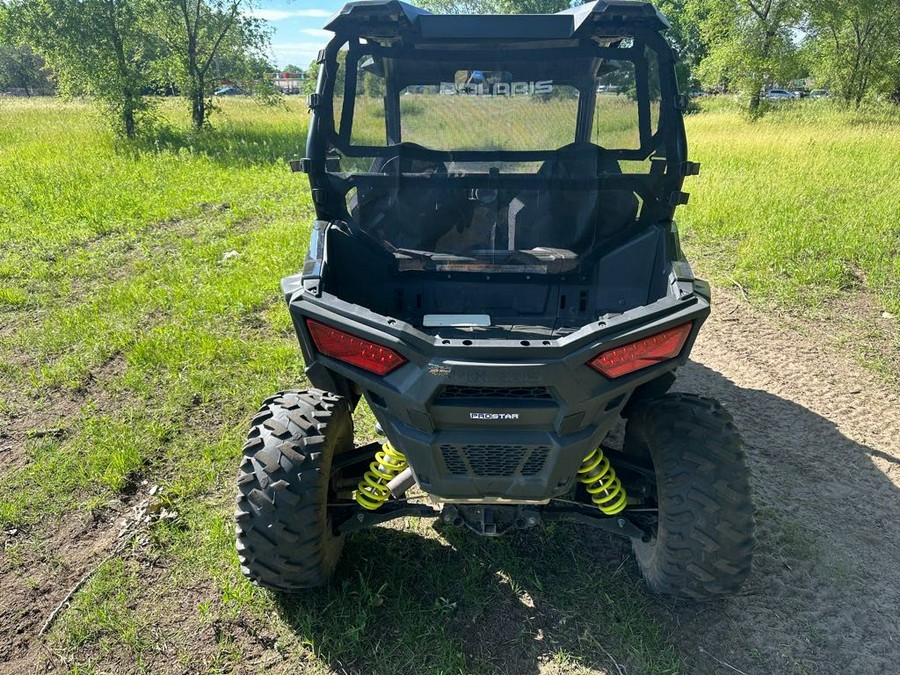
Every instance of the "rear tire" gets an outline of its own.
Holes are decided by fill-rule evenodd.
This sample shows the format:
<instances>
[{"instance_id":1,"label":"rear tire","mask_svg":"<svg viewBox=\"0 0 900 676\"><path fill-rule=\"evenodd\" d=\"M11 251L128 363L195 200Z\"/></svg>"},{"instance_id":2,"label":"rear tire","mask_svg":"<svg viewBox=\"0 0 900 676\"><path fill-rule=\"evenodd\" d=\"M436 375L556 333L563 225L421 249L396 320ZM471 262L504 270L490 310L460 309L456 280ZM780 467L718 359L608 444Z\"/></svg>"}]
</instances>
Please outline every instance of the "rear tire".
<instances>
[{"instance_id":1,"label":"rear tire","mask_svg":"<svg viewBox=\"0 0 900 676\"><path fill-rule=\"evenodd\" d=\"M320 390L311 390L283 392L266 400L252 420L239 471L236 522L236 544L242 573L252 581L269 588L288 591L325 585L333 574L343 546L343 537L335 535L327 512L330 472L333 457L353 449L353 427L349 406L344 399Z\"/></svg>"},{"instance_id":2,"label":"rear tire","mask_svg":"<svg viewBox=\"0 0 900 676\"><path fill-rule=\"evenodd\" d=\"M657 593L692 599L703 599L736 593L749 575L755 542L753 510L748 468L742 442L729 414L714 400L688 394L674 393L640 403L631 414L626 427L625 451L651 458L656 472L656 494L659 510L656 536L648 543L633 540L633 549L642 574L651 590Z\"/></svg>"}]
</instances>

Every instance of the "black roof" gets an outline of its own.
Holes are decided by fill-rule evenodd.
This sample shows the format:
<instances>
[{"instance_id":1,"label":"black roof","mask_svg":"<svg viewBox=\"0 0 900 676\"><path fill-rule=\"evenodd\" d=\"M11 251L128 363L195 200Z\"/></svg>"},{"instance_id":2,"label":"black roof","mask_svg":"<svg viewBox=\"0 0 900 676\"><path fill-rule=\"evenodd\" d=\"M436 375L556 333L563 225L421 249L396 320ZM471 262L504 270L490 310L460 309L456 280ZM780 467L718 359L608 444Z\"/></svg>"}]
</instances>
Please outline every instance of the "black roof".
<instances>
[{"instance_id":1,"label":"black roof","mask_svg":"<svg viewBox=\"0 0 900 676\"><path fill-rule=\"evenodd\" d=\"M650 3L639 0L597 0L553 14L513 15L438 15L397 0L355 0L346 4L329 22L324 28L335 32L375 40L408 37L423 40L464 39L528 40L537 39L560 40L586 38L594 35L627 34L629 28L637 26L656 31L667 29L670 25L666 18Z\"/></svg>"}]
</instances>

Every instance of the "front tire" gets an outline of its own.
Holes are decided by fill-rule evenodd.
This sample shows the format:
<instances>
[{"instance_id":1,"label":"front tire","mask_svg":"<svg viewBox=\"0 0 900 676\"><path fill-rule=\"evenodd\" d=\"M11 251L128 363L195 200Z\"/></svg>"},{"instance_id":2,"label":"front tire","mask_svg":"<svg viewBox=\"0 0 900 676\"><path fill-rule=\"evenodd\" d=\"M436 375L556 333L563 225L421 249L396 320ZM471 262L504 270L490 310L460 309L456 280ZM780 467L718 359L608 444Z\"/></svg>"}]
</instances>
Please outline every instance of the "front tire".
<instances>
[{"instance_id":1,"label":"front tire","mask_svg":"<svg viewBox=\"0 0 900 676\"><path fill-rule=\"evenodd\" d=\"M656 474L655 491L659 510L657 532L649 543L633 541L633 550L645 581L653 592L684 598L703 599L736 593L749 575L755 542L753 510L748 468L742 442L729 414L714 400L689 394L675 393L641 402L631 414L626 427L625 451L651 458Z\"/></svg>"},{"instance_id":2,"label":"front tire","mask_svg":"<svg viewBox=\"0 0 900 676\"><path fill-rule=\"evenodd\" d=\"M331 465L333 457L353 449L353 425L349 407L345 399L320 390L282 392L266 400L252 420L239 471L236 522L236 544L242 573L258 585L284 591L292 591L326 584L334 572L343 546L343 537L335 535L327 511Z\"/></svg>"}]
</instances>

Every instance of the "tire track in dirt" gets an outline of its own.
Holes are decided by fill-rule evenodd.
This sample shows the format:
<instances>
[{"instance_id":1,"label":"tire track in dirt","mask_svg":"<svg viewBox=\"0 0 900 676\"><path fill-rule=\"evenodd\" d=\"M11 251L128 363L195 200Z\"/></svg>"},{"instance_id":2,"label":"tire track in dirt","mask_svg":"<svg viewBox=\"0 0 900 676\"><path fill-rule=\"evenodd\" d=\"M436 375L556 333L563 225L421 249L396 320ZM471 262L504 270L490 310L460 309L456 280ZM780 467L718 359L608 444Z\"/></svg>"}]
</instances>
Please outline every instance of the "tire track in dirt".
<instances>
[{"instance_id":1,"label":"tire track in dirt","mask_svg":"<svg viewBox=\"0 0 900 676\"><path fill-rule=\"evenodd\" d=\"M660 609L693 672L734 673L727 665L746 672L894 673L900 664L900 402L897 392L832 348L777 322L724 291L717 290L713 313L693 350L691 363L681 370L675 388L719 398L733 415L747 446L756 500L759 543L750 580L740 597L707 604L674 604ZM818 330L813 326L803 333L815 336Z\"/></svg>"},{"instance_id":2,"label":"tire track in dirt","mask_svg":"<svg viewBox=\"0 0 900 676\"><path fill-rule=\"evenodd\" d=\"M0 673L35 673L54 670L50 652L45 649L44 638L38 636L38 631L55 606L76 582L115 543L118 527L114 522L98 523L74 516L62 524L45 540L38 534L33 539L25 535L12 542L6 541L4 549L11 544L18 544L21 553L17 555L18 561L11 561L9 556L0 558L0 635L3 639L0 649Z\"/></svg>"}]
</instances>

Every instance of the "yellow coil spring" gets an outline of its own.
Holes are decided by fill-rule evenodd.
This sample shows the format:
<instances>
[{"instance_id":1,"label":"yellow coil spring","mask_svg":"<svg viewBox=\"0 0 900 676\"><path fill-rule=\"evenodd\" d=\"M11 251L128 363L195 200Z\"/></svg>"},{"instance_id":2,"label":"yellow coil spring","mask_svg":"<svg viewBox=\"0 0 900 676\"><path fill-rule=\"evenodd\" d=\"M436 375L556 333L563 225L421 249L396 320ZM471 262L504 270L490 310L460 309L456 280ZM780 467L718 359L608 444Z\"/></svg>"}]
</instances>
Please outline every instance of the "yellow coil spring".
<instances>
[{"instance_id":1,"label":"yellow coil spring","mask_svg":"<svg viewBox=\"0 0 900 676\"><path fill-rule=\"evenodd\" d=\"M358 485L358 490L354 492L353 497L360 506L368 510L376 510L391 496L386 484L408 466L405 456L386 441L382 450L375 453L375 459L370 465L370 469L363 475L363 479Z\"/></svg>"},{"instance_id":2,"label":"yellow coil spring","mask_svg":"<svg viewBox=\"0 0 900 676\"><path fill-rule=\"evenodd\" d=\"M587 491L591 496L592 501L604 514L611 516L621 512L627 504L627 497L624 489L609 461L603 454L602 450L598 448L592 451L583 461L577 473L579 481L587 486Z\"/></svg>"}]
</instances>

